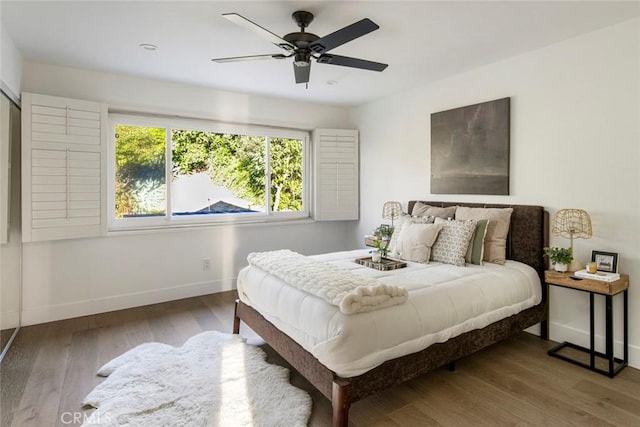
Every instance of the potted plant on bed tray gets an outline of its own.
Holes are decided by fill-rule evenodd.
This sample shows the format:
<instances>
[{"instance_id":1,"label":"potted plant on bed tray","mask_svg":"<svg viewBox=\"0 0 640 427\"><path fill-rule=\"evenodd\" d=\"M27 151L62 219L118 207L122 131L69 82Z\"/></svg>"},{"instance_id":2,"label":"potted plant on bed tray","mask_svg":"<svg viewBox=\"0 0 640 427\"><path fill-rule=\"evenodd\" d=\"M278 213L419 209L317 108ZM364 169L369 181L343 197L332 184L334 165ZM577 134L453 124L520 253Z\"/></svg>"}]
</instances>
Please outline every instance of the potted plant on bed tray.
<instances>
[{"instance_id":1,"label":"potted plant on bed tray","mask_svg":"<svg viewBox=\"0 0 640 427\"><path fill-rule=\"evenodd\" d=\"M372 251L372 262L380 262L382 258L386 257L388 253L388 247L391 240L384 240L376 239L374 243L375 243L376 250Z\"/></svg>"},{"instance_id":2,"label":"potted plant on bed tray","mask_svg":"<svg viewBox=\"0 0 640 427\"><path fill-rule=\"evenodd\" d=\"M545 247L544 252L548 257L550 261L554 264L554 269L559 272L563 272L567 271L567 267L573 260L572 248Z\"/></svg>"}]
</instances>

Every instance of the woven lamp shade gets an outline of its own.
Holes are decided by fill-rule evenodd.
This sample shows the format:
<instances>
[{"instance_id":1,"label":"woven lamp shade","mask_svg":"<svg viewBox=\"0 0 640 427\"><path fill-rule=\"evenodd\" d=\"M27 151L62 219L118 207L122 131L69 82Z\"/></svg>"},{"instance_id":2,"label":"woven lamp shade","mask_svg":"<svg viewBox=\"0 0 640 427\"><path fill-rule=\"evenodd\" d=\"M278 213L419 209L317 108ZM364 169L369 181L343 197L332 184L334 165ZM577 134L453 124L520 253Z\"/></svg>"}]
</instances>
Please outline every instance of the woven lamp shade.
<instances>
[{"instance_id":1,"label":"woven lamp shade","mask_svg":"<svg viewBox=\"0 0 640 427\"><path fill-rule=\"evenodd\" d=\"M402 207L401 202L389 201L384 203L383 207L383 211L382 218L385 219L389 219L393 220L399 217L402 212Z\"/></svg>"},{"instance_id":2,"label":"woven lamp shade","mask_svg":"<svg viewBox=\"0 0 640 427\"><path fill-rule=\"evenodd\" d=\"M555 213L551 231L553 235L572 239L575 238L585 238L587 239L592 237L592 228L590 216L585 210L575 209L561 209Z\"/></svg>"},{"instance_id":3,"label":"woven lamp shade","mask_svg":"<svg viewBox=\"0 0 640 427\"><path fill-rule=\"evenodd\" d=\"M383 219L391 219L391 226L393 230L394 220L400 217L402 213L402 203L395 201L389 201L384 203L383 207L383 211L382 215Z\"/></svg>"}]
</instances>

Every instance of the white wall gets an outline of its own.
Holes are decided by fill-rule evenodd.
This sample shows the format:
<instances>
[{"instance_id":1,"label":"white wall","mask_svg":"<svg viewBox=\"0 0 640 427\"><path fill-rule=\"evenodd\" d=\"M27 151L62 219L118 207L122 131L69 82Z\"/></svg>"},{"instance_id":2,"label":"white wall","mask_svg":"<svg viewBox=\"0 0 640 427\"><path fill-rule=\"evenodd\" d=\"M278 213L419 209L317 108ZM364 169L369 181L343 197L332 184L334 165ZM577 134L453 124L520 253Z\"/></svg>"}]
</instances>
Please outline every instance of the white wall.
<instances>
[{"instance_id":1,"label":"white wall","mask_svg":"<svg viewBox=\"0 0 640 427\"><path fill-rule=\"evenodd\" d=\"M0 78L2 89L6 92L10 92L9 95L15 100L21 91L22 61L22 57L15 45L13 40L0 23Z\"/></svg>"},{"instance_id":2,"label":"white wall","mask_svg":"<svg viewBox=\"0 0 640 427\"><path fill-rule=\"evenodd\" d=\"M350 243L349 232L354 222L327 222L301 221L269 225L226 225L167 231L123 234L109 237L23 244L23 321L25 325L233 289L238 270L246 264L246 255L253 251L287 248L306 254L311 254L346 249ZM24 65L23 91L105 102L112 108L292 127L306 129L317 127L346 127L346 109L213 90L205 88L104 73L46 65L26 61ZM203 271L203 259L211 259L211 270Z\"/></svg>"},{"instance_id":3,"label":"white wall","mask_svg":"<svg viewBox=\"0 0 640 427\"><path fill-rule=\"evenodd\" d=\"M560 208L582 208L590 212L595 236L589 240L575 240L576 258L582 263L587 262L592 249L619 252L619 270L630 275L629 308L630 363L640 368L640 274L640 19L635 19L542 49L467 72L409 92L400 94L354 109L351 117L361 134L361 220L353 238L356 242L379 223L382 205L385 200L406 201L412 199L464 201L544 205L551 215ZM430 113L508 96L511 97L511 196L493 196L430 195ZM588 346L588 294L554 287L551 291L551 339L558 341L568 340ZM615 298L617 349L621 340L621 298ZM600 345L604 331L602 303L598 298L597 334ZM569 246L567 238L551 237L551 246Z\"/></svg>"},{"instance_id":4,"label":"white wall","mask_svg":"<svg viewBox=\"0 0 640 427\"><path fill-rule=\"evenodd\" d=\"M245 123L262 124L311 130L316 127L346 126L348 114L344 108L209 89L203 87L121 75L63 67L29 61L25 61L23 75L23 91L88 100L107 103L111 110L144 112Z\"/></svg>"}]
</instances>

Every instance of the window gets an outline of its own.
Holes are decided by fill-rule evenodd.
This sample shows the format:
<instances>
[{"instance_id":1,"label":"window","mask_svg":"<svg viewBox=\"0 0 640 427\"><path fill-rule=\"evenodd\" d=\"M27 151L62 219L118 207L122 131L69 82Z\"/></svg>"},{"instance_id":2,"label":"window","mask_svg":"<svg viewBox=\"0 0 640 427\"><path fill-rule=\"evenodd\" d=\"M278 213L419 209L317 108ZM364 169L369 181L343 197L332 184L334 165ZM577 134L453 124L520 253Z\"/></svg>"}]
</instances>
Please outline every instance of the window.
<instances>
[{"instance_id":1,"label":"window","mask_svg":"<svg viewBox=\"0 0 640 427\"><path fill-rule=\"evenodd\" d=\"M308 133L283 129L233 125L191 120L119 115L113 114L111 118L113 130L112 167L110 191L112 228L153 227L226 221L243 221L309 217L307 197L307 159Z\"/></svg>"}]
</instances>

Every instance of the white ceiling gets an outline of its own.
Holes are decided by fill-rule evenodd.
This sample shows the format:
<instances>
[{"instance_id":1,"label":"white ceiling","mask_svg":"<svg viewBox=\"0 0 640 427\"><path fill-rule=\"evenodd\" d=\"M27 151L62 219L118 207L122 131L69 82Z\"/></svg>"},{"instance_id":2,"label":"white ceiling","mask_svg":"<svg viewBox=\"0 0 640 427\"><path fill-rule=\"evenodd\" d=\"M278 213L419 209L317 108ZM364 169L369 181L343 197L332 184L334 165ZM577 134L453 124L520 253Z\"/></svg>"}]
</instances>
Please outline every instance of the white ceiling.
<instances>
[{"instance_id":1,"label":"white ceiling","mask_svg":"<svg viewBox=\"0 0 640 427\"><path fill-rule=\"evenodd\" d=\"M563 2L521 1L498 2L482 1L210 1L17 1L1 0L0 13L3 25L26 60L133 75L222 89L346 106L361 104L393 93L424 85L439 79L623 21L640 15L640 1L569 1ZM309 88L294 83L292 59L228 63L212 63L210 58L284 52L272 44L222 18L221 13L236 12L281 36L298 30L290 14L297 10L308 10L316 16L307 30L321 37L368 16L381 28L335 49L331 53L388 63L389 67L382 73L313 63ZM147 51L138 47L142 42L158 45L157 51Z\"/></svg>"}]
</instances>

